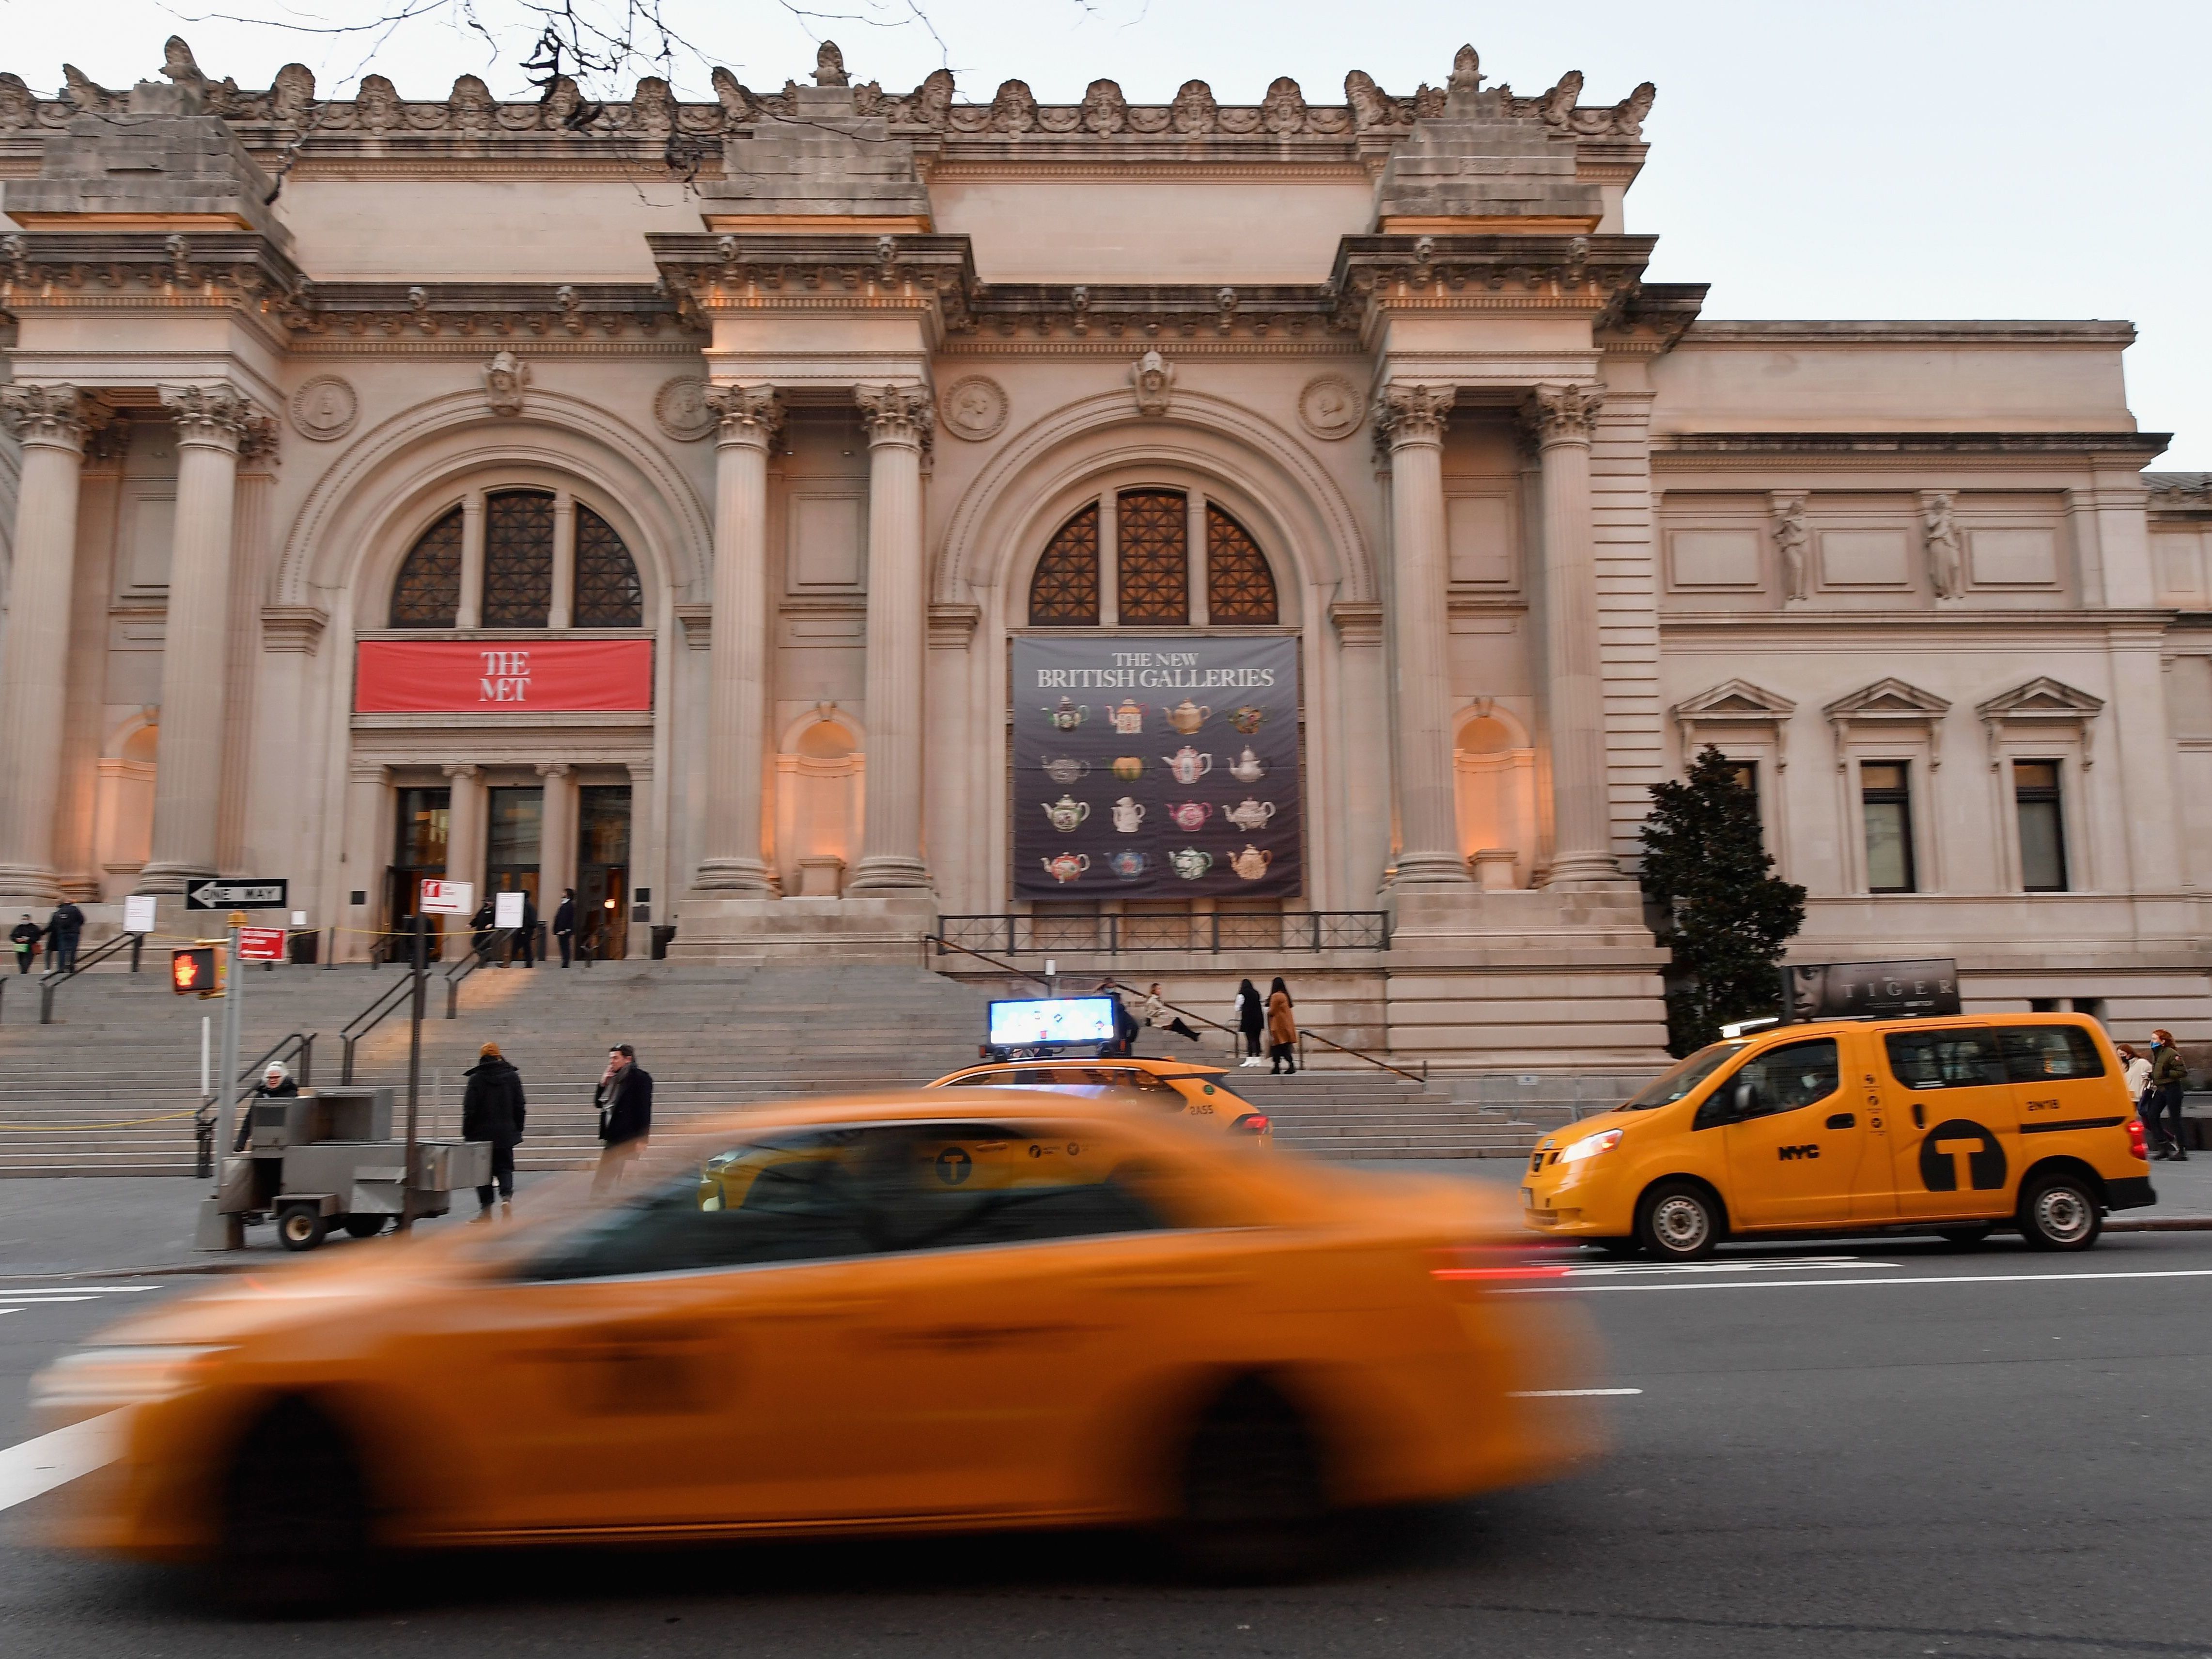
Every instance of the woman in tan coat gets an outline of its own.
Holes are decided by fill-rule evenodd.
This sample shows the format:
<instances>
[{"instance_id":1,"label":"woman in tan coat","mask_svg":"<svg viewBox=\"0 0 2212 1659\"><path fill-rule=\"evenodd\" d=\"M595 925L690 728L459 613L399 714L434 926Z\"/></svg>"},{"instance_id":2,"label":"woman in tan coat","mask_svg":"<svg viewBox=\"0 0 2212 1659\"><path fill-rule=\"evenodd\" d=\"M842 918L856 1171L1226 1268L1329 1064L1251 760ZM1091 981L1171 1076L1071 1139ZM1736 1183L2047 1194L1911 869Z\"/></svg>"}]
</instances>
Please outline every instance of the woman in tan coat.
<instances>
[{"instance_id":1,"label":"woman in tan coat","mask_svg":"<svg viewBox=\"0 0 2212 1659\"><path fill-rule=\"evenodd\" d=\"M1297 1067L1296 1060L1297 1033L1292 1010L1293 1003L1283 977L1274 977L1267 1002L1267 1019L1270 1048L1271 1073L1296 1073Z\"/></svg>"}]
</instances>

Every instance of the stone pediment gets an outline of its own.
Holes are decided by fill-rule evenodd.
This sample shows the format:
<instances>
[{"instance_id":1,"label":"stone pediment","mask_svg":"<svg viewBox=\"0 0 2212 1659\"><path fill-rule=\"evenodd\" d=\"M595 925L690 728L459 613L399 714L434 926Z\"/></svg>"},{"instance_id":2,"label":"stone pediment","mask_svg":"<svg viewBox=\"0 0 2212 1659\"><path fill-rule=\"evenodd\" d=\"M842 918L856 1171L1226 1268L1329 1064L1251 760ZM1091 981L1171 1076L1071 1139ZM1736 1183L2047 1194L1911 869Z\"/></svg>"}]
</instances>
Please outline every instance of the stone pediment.
<instances>
[{"instance_id":1,"label":"stone pediment","mask_svg":"<svg viewBox=\"0 0 2212 1659\"><path fill-rule=\"evenodd\" d=\"M1836 737L1836 763L1840 771L1849 763L1845 740L1852 726L1917 729L1926 733L1931 769L1942 767L1942 724L1951 705L1948 699L1893 677L1889 677L1829 703L1824 710Z\"/></svg>"},{"instance_id":2,"label":"stone pediment","mask_svg":"<svg viewBox=\"0 0 2212 1659\"><path fill-rule=\"evenodd\" d=\"M1696 748L1700 726L1765 726L1771 731L1778 767L1787 766L1786 737L1788 722L1796 706L1791 700L1741 678L1734 678L1682 701L1671 710L1680 732L1686 767Z\"/></svg>"},{"instance_id":3,"label":"stone pediment","mask_svg":"<svg viewBox=\"0 0 2212 1659\"><path fill-rule=\"evenodd\" d=\"M2079 735L2081 763L2085 769L2094 764L2091 736L2093 720L2104 707L2104 700L2045 676L2038 678L1978 704L1977 712L1984 723L1989 745L1990 764L1993 770L2002 763L2002 743L2008 726L2070 728Z\"/></svg>"}]
</instances>

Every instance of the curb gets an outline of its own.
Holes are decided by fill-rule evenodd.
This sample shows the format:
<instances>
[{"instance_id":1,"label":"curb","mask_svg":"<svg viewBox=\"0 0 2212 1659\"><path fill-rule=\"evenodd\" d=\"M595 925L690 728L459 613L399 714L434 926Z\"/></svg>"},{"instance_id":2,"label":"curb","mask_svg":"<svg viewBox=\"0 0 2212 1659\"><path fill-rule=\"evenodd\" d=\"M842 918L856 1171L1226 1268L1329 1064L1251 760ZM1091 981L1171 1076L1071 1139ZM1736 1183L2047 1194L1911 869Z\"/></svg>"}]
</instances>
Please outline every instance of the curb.
<instances>
[{"instance_id":1,"label":"curb","mask_svg":"<svg viewBox=\"0 0 2212 1659\"><path fill-rule=\"evenodd\" d=\"M2107 1232L2212 1231L2212 1216L2192 1215L2163 1216L2107 1220L2103 1230Z\"/></svg>"}]
</instances>

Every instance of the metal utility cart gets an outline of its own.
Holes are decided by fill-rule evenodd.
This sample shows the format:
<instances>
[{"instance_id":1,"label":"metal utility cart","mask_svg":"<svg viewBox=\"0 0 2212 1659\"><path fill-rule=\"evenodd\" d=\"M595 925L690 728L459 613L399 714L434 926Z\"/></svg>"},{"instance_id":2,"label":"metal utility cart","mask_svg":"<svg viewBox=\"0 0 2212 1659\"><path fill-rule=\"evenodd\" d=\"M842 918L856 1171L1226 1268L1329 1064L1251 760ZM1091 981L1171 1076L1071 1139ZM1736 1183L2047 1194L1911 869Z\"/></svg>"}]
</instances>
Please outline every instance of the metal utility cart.
<instances>
[{"instance_id":1,"label":"metal utility cart","mask_svg":"<svg viewBox=\"0 0 2212 1659\"><path fill-rule=\"evenodd\" d=\"M247 1225L273 1218L285 1249L303 1251L319 1247L335 1224L357 1238L374 1237L410 1209L416 1218L447 1213L453 1191L490 1182L490 1144L453 1139L417 1139L411 1179L408 1177L406 1143L392 1136L392 1091L390 1088L339 1088L249 1102L246 1149L223 1158L217 1194L203 1211L203 1235L227 1233L231 1218ZM222 1239L203 1237L203 1247L222 1248Z\"/></svg>"}]
</instances>

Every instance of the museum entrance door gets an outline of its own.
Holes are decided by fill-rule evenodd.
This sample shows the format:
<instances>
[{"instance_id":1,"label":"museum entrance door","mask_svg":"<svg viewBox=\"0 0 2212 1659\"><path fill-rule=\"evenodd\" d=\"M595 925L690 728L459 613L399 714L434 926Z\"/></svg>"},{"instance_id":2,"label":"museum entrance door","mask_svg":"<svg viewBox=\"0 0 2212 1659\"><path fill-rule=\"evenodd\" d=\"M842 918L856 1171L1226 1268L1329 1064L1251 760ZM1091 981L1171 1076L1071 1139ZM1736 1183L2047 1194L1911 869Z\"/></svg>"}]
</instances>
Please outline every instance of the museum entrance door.
<instances>
[{"instance_id":1,"label":"museum entrance door","mask_svg":"<svg viewBox=\"0 0 2212 1659\"><path fill-rule=\"evenodd\" d=\"M442 878L447 872L451 790L447 787L404 787L398 791L395 847L392 864L387 872L385 912L386 927L392 936L410 932L418 907L422 878ZM441 959L443 916L430 917L429 959ZM406 960L406 945L395 938L378 941L394 960Z\"/></svg>"},{"instance_id":2,"label":"museum entrance door","mask_svg":"<svg viewBox=\"0 0 2212 1659\"><path fill-rule=\"evenodd\" d=\"M598 959L617 959L627 955L629 927L631 790L628 785L585 786L579 789L579 836L576 882L578 944Z\"/></svg>"}]
</instances>

